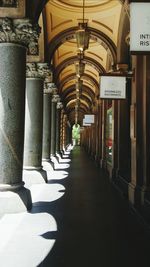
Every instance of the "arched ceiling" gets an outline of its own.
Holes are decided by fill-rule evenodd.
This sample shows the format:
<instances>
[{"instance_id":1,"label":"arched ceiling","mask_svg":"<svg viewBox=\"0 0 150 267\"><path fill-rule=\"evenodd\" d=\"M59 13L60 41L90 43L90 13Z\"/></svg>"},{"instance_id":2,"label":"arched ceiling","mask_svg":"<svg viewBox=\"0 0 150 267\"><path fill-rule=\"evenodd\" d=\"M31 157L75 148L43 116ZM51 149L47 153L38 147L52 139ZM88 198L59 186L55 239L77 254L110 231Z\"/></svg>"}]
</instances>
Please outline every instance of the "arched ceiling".
<instances>
[{"instance_id":1,"label":"arched ceiling","mask_svg":"<svg viewBox=\"0 0 150 267\"><path fill-rule=\"evenodd\" d=\"M54 72L54 80L57 85L60 95L62 99L71 124L74 124L74 118L76 99L76 81L77 79L75 71L75 64L78 60L77 47L75 33L78 28L78 24L83 22L83 0L49 0L45 5L43 12L43 16L45 37L45 54L46 60L50 62L53 66ZM84 53L83 61L85 64L85 69L84 74L81 78L83 81L83 86L80 101L79 121L81 124L84 113L91 113L95 103L95 99L97 99L99 94L99 75L100 73L109 71L112 65L116 63L116 53L118 38L118 33L120 17L123 1L115 0L85 0L85 18L84 22L86 22L90 35L90 39L89 48Z\"/></svg>"}]
</instances>

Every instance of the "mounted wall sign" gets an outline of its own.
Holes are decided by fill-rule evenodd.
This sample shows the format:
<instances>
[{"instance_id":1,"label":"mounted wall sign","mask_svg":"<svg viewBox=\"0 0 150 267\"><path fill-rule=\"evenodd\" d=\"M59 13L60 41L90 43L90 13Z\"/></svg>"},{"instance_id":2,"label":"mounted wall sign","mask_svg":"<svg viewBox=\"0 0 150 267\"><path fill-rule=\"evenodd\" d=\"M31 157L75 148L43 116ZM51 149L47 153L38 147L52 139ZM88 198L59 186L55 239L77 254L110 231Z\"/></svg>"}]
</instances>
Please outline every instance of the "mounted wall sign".
<instances>
[{"instance_id":1,"label":"mounted wall sign","mask_svg":"<svg viewBox=\"0 0 150 267\"><path fill-rule=\"evenodd\" d=\"M87 123L84 118L83 121L83 126L91 126L91 123Z\"/></svg>"},{"instance_id":2,"label":"mounted wall sign","mask_svg":"<svg viewBox=\"0 0 150 267\"><path fill-rule=\"evenodd\" d=\"M84 116L84 121L87 123L94 123L95 117L93 114L87 114L85 115Z\"/></svg>"},{"instance_id":3,"label":"mounted wall sign","mask_svg":"<svg viewBox=\"0 0 150 267\"><path fill-rule=\"evenodd\" d=\"M138 2L134 2L130 3L130 50L132 53L141 52L149 52L150 50L150 3L145 3L147 2L142 3Z\"/></svg>"},{"instance_id":4,"label":"mounted wall sign","mask_svg":"<svg viewBox=\"0 0 150 267\"><path fill-rule=\"evenodd\" d=\"M115 76L108 75L104 76L101 76L100 83L100 98L109 99L125 99L126 97L126 77L120 76Z\"/></svg>"}]
</instances>

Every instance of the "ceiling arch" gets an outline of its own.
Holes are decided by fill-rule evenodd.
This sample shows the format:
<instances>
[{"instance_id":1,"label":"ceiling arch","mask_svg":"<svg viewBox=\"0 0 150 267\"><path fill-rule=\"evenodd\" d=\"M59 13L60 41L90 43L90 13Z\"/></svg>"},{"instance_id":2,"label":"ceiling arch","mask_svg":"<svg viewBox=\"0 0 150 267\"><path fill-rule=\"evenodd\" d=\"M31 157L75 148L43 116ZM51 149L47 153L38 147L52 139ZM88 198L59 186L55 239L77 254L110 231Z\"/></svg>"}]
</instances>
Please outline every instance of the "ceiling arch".
<instances>
[{"instance_id":1,"label":"ceiling arch","mask_svg":"<svg viewBox=\"0 0 150 267\"><path fill-rule=\"evenodd\" d=\"M64 61L55 68L55 78L57 82L59 75L62 71L63 71L65 67L73 64L79 60L77 57L78 56L74 56L64 60ZM94 68L100 73L104 73L106 72L102 65L94 59L86 56L84 56L84 60L83 60L86 64L90 65Z\"/></svg>"},{"instance_id":2,"label":"ceiling arch","mask_svg":"<svg viewBox=\"0 0 150 267\"><path fill-rule=\"evenodd\" d=\"M59 46L68 41L72 39L75 39L75 33L78 28L79 27L73 27L63 31L55 36L50 42L48 45L47 59L51 62L52 59L55 52L58 48ZM95 41L97 42L105 48L112 58L112 60L115 64L116 60L116 47L112 40L106 35L102 32L96 29L89 27L88 28L88 29L90 33L90 38Z\"/></svg>"},{"instance_id":3,"label":"ceiling arch","mask_svg":"<svg viewBox=\"0 0 150 267\"><path fill-rule=\"evenodd\" d=\"M88 107L91 107L92 103L92 101L90 101L90 100L86 95L82 94L81 95L80 99L82 102L82 100L86 103ZM66 98L64 102L65 106L66 106L68 105L66 104L72 100L76 100L76 93L72 94L67 97Z\"/></svg>"},{"instance_id":4,"label":"ceiling arch","mask_svg":"<svg viewBox=\"0 0 150 267\"><path fill-rule=\"evenodd\" d=\"M62 93L64 85L69 81L74 80L76 80L76 73L72 73L72 74L67 76L64 80L61 81L61 84L57 85L59 89L59 93ZM96 90L95 89L95 93L98 93L99 91L99 85L97 81L92 77L88 74L85 74L82 76L83 80L89 81L94 85ZM75 87L75 82L74 85Z\"/></svg>"},{"instance_id":5,"label":"ceiling arch","mask_svg":"<svg viewBox=\"0 0 150 267\"><path fill-rule=\"evenodd\" d=\"M70 110L75 111L75 100L70 100L67 104L66 109L64 109L68 112L72 111ZM80 104L80 109L84 110L84 112L88 113L89 111L89 107L87 103L82 101L81 99Z\"/></svg>"},{"instance_id":6,"label":"ceiling arch","mask_svg":"<svg viewBox=\"0 0 150 267\"><path fill-rule=\"evenodd\" d=\"M77 50L77 45L75 35L79 22L82 22L82 0L45 0L41 1L27 0L28 6L35 6L34 18L37 19L42 9L43 18L44 60L53 65L53 80L56 84L62 101L63 101L68 118L73 121L75 116L76 84L77 79L75 65L78 59ZM83 60L85 64L84 74L81 78L83 81L83 90L80 98L81 102L79 112L79 117L80 121L84 114L92 112L92 107L95 106L96 100L99 96L99 74L110 71L111 69L111 65L116 65L118 57L118 33L120 29L119 26L121 14L122 6L125 2L124 0L86 0L85 17L90 35L90 39L89 48L85 51Z\"/></svg>"},{"instance_id":7,"label":"ceiling arch","mask_svg":"<svg viewBox=\"0 0 150 267\"><path fill-rule=\"evenodd\" d=\"M46 4L49 0L26 0L26 13L27 17L31 18L32 19L36 22L38 22L38 20ZM118 0L118 2L119 2L123 5L126 0ZM58 2L62 3L60 2L66 2L68 5L68 0L61 0ZM99 0L94 1L95 3L96 1L98 5L99 4ZM93 0L91 0L91 4L93 3ZM78 0L79 3L80 0ZM103 2L105 1L103 0L102 0Z\"/></svg>"},{"instance_id":8,"label":"ceiling arch","mask_svg":"<svg viewBox=\"0 0 150 267\"><path fill-rule=\"evenodd\" d=\"M87 93L88 95L91 99L93 106L95 102L95 94L91 88L85 85L83 85L83 92ZM61 95L62 96L62 100L65 101L65 98L75 90L74 86L70 86L72 87L65 88L67 89L63 91Z\"/></svg>"}]
</instances>

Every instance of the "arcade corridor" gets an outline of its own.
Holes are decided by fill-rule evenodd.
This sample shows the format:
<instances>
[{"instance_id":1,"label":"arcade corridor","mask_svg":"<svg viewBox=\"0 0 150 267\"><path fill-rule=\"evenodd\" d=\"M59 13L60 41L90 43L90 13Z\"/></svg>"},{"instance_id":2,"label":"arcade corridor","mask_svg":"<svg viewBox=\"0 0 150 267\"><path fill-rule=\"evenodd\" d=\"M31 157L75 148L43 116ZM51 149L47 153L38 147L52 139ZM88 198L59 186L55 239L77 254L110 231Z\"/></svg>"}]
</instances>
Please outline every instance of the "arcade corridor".
<instances>
[{"instance_id":1,"label":"arcade corridor","mask_svg":"<svg viewBox=\"0 0 150 267\"><path fill-rule=\"evenodd\" d=\"M0 267L139 267L150 267L149 249L150 245L150 0L4 0L0 1Z\"/></svg>"},{"instance_id":2,"label":"arcade corridor","mask_svg":"<svg viewBox=\"0 0 150 267\"><path fill-rule=\"evenodd\" d=\"M1 233L0 254L0 267L33 267L37 266L42 267L96 267L135 267L140 266L145 267L149 267L149 252L150 234L146 229L141 221L133 214L127 203L110 183L107 176L94 163L83 149L77 146L67 155L56 164L56 170L48 172L49 181L45 188L41 185L35 185L31 189L33 200L33 207L30 213L11 215L7 216L7 223L1 219L0 224ZM45 216L43 221L42 215L46 214L52 217L49 225L49 218ZM17 225L14 229L11 222L15 219ZM36 220L30 219L29 215L38 216ZM7 241L7 230L10 235ZM54 221L57 223L54 228Z\"/></svg>"}]
</instances>

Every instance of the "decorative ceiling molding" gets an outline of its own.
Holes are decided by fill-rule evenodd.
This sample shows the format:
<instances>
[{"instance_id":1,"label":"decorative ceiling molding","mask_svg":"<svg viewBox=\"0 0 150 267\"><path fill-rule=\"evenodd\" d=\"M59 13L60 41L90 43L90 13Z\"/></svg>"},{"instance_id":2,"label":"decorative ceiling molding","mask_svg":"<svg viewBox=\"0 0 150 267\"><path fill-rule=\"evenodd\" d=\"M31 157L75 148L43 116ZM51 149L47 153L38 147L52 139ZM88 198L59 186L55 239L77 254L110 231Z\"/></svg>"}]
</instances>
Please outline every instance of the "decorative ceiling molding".
<instances>
[{"instance_id":1,"label":"decorative ceiling molding","mask_svg":"<svg viewBox=\"0 0 150 267\"><path fill-rule=\"evenodd\" d=\"M67 69L69 70L63 70L63 76L65 76L72 73L72 69ZM62 74L61 72L60 75Z\"/></svg>"},{"instance_id":2,"label":"decorative ceiling molding","mask_svg":"<svg viewBox=\"0 0 150 267\"><path fill-rule=\"evenodd\" d=\"M83 92L87 93L90 97L92 101L93 105L95 102L95 94L91 88L85 85L83 85ZM64 101L66 97L70 94L75 91L75 86L69 86L71 87L67 87L65 91L62 92L61 97L62 95L62 100Z\"/></svg>"},{"instance_id":3,"label":"decorative ceiling molding","mask_svg":"<svg viewBox=\"0 0 150 267\"><path fill-rule=\"evenodd\" d=\"M59 23L55 24L54 23L54 19L52 14L50 12L49 16L50 15L51 29L51 31L53 31L58 28L65 25L66 24L70 23L71 22L72 22L71 18L70 20L65 20Z\"/></svg>"},{"instance_id":4,"label":"decorative ceiling molding","mask_svg":"<svg viewBox=\"0 0 150 267\"><path fill-rule=\"evenodd\" d=\"M55 70L55 79L56 81L54 82L57 82L60 74L64 69L70 65L73 65L77 60L78 62L78 59L76 55L75 57L71 57L68 59L66 59L62 62L58 66ZM84 58L84 62L88 65L89 65L95 69L99 73L104 73L106 72L102 65L98 62L92 58L85 56Z\"/></svg>"},{"instance_id":5,"label":"decorative ceiling molding","mask_svg":"<svg viewBox=\"0 0 150 267\"><path fill-rule=\"evenodd\" d=\"M89 73L90 74L96 78L97 78L97 75L93 72L89 70L85 70L84 74L85 72L85 74Z\"/></svg>"},{"instance_id":6,"label":"decorative ceiling molding","mask_svg":"<svg viewBox=\"0 0 150 267\"><path fill-rule=\"evenodd\" d=\"M69 40L74 39L75 37L75 31L79 28L75 27L73 27L71 28L66 30L58 34L52 39L48 45L48 50L47 59L51 62L52 59L54 54L58 47ZM111 55L113 63L116 63L116 47L112 40L105 34L102 32L94 28L88 27L88 29L90 32L90 38L95 41L96 41L102 45L107 51Z\"/></svg>"},{"instance_id":7,"label":"decorative ceiling molding","mask_svg":"<svg viewBox=\"0 0 150 267\"><path fill-rule=\"evenodd\" d=\"M92 52L87 50L87 52L86 53L97 58L99 59L97 60L103 61L103 58Z\"/></svg>"},{"instance_id":8,"label":"decorative ceiling molding","mask_svg":"<svg viewBox=\"0 0 150 267\"><path fill-rule=\"evenodd\" d=\"M64 53L63 52L60 56L59 50L58 48L57 53L57 59L60 60L62 60L60 59L68 55L72 55L72 51L68 51Z\"/></svg>"},{"instance_id":9,"label":"decorative ceiling molding","mask_svg":"<svg viewBox=\"0 0 150 267\"><path fill-rule=\"evenodd\" d=\"M69 112L73 111L75 112L75 101L70 101L66 107L65 106L65 110L67 113L71 113ZM82 109L84 113L84 114L89 112L89 106L87 106L85 102L81 102L80 105L80 109Z\"/></svg>"},{"instance_id":10,"label":"decorative ceiling molding","mask_svg":"<svg viewBox=\"0 0 150 267\"><path fill-rule=\"evenodd\" d=\"M38 22L39 17L43 10L45 5L46 5L48 1L49 3L49 0L26 0L27 10L27 17L32 19L37 22ZM126 0L118 0L122 5L124 4ZM113 0L107 0L107 2L111 2ZM60 4L64 0L60 0L62 1L59 1ZM98 3L101 0L97 0ZM68 5L68 0L65 0L67 2ZM91 0L91 4L93 1L94 0ZM99 4L100 3L96 4L99 5ZM80 3L80 0L79 1Z\"/></svg>"},{"instance_id":11,"label":"decorative ceiling molding","mask_svg":"<svg viewBox=\"0 0 150 267\"><path fill-rule=\"evenodd\" d=\"M98 24L98 25L103 27L109 31L110 31L111 35L113 32L113 30L106 25L98 21L94 20L92 20L93 23Z\"/></svg>"},{"instance_id":12,"label":"decorative ceiling molding","mask_svg":"<svg viewBox=\"0 0 150 267\"><path fill-rule=\"evenodd\" d=\"M62 83L56 86L59 88L59 93L61 93L66 82L67 83L69 81L74 79L75 81L76 77L76 74L75 73L71 73L73 74L69 75L62 80L61 82ZM87 74L84 74L82 77L83 82L85 80L90 81L93 86L95 86L96 92L99 91L99 83L91 76Z\"/></svg>"},{"instance_id":13,"label":"decorative ceiling molding","mask_svg":"<svg viewBox=\"0 0 150 267\"><path fill-rule=\"evenodd\" d=\"M93 0L88 0L86 3L86 8L91 8L95 7L93 8L101 7L105 5L106 5L112 1L113 0L95 0L97 1ZM59 0L60 4L61 2L62 4L72 8L72 7L81 8L82 8L83 4L82 6L81 0L76 0L72 1L71 5L68 0ZM56 1L55 1L56 3L58 2Z\"/></svg>"},{"instance_id":14,"label":"decorative ceiling molding","mask_svg":"<svg viewBox=\"0 0 150 267\"><path fill-rule=\"evenodd\" d=\"M73 94L68 96L63 103L64 103L65 106L68 105L66 104L72 100L76 100L76 92ZM82 94L80 98L80 100L82 100L87 103L88 106L90 107L92 105L92 101L90 101L90 100L87 96Z\"/></svg>"}]
</instances>

